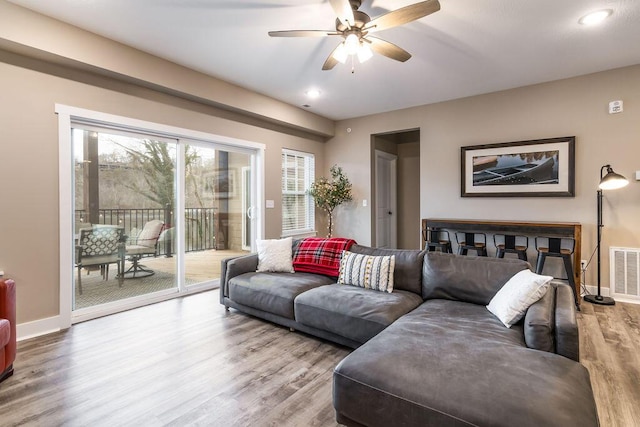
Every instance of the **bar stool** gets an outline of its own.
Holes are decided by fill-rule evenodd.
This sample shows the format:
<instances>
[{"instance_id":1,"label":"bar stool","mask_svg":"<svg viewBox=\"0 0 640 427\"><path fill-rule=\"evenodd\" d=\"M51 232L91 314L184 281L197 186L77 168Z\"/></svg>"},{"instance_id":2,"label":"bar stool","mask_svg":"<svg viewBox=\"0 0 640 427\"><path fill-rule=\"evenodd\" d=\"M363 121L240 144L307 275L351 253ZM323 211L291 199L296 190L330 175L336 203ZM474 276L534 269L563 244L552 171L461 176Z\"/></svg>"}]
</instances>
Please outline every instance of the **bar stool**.
<instances>
[{"instance_id":1,"label":"bar stool","mask_svg":"<svg viewBox=\"0 0 640 427\"><path fill-rule=\"evenodd\" d=\"M541 275L543 270L545 261L547 257L555 257L562 258L566 272L568 282L571 286L575 301L577 306L579 303L578 296L577 296L572 262L572 258L575 248L575 240L571 238L540 237L541 241L539 244L539 237L535 237L535 244L538 253L536 267L536 273ZM543 239L547 241L547 245L543 246ZM566 248L567 244L569 244L570 248Z\"/></svg>"},{"instance_id":2,"label":"bar stool","mask_svg":"<svg viewBox=\"0 0 640 427\"><path fill-rule=\"evenodd\" d=\"M428 251L435 251L439 248L443 252L448 253L452 253L452 246L449 233L448 231L429 227L425 230L423 230L423 237L426 243L425 246Z\"/></svg>"},{"instance_id":3,"label":"bar stool","mask_svg":"<svg viewBox=\"0 0 640 427\"><path fill-rule=\"evenodd\" d=\"M455 234L458 247L458 255L467 255L469 249L475 250L478 256L488 256L486 245L486 234L482 233L468 232L456 232Z\"/></svg>"},{"instance_id":4,"label":"bar stool","mask_svg":"<svg viewBox=\"0 0 640 427\"><path fill-rule=\"evenodd\" d=\"M496 258L504 258L505 253L513 253L517 254L518 258L527 262L528 236L512 235L494 234L493 236L494 244L496 248ZM498 244L498 240L503 242Z\"/></svg>"}]
</instances>

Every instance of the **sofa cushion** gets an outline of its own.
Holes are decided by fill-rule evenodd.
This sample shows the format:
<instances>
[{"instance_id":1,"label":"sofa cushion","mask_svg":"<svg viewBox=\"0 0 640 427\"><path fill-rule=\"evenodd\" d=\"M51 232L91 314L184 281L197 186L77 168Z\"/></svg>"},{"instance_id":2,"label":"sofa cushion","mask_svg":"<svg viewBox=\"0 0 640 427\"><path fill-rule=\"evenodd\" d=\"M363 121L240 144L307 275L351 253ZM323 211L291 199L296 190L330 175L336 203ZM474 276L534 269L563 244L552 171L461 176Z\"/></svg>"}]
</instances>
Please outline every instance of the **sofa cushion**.
<instances>
[{"instance_id":1,"label":"sofa cushion","mask_svg":"<svg viewBox=\"0 0 640 427\"><path fill-rule=\"evenodd\" d=\"M400 319L342 360L334 372L334 406L340 419L364 425L479 426L511 427L566 426L598 426L598 419L588 372L583 366L559 355L528 349L524 344L520 325L507 329L481 305L443 300L430 300Z\"/></svg>"},{"instance_id":2,"label":"sofa cushion","mask_svg":"<svg viewBox=\"0 0 640 427\"><path fill-rule=\"evenodd\" d=\"M351 285L379 291L391 293L393 291L395 256L375 256L360 254L355 254L348 251L344 251L340 264L338 284L343 285Z\"/></svg>"},{"instance_id":3,"label":"sofa cushion","mask_svg":"<svg viewBox=\"0 0 640 427\"><path fill-rule=\"evenodd\" d=\"M411 292L394 290L392 293L380 292L352 286L332 285L313 289L299 295L295 300L295 317L296 321L305 325L343 336L357 342L364 343L384 329L398 318L412 310L422 302L420 296Z\"/></svg>"},{"instance_id":4,"label":"sofa cushion","mask_svg":"<svg viewBox=\"0 0 640 427\"><path fill-rule=\"evenodd\" d=\"M549 283L554 277L539 275L527 269L518 272L496 293L487 306L487 309L499 319L506 327L510 327L522 318L529 307L543 296L549 288Z\"/></svg>"},{"instance_id":5,"label":"sofa cushion","mask_svg":"<svg viewBox=\"0 0 640 427\"><path fill-rule=\"evenodd\" d=\"M239 275L229 280L228 286L229 298L237 303L294 320L294 300L296 296L310 289L334 283L333 279L325 276L308 273L297 273L293 274L283 273L252 272Z\"/></svg>"},{"instance_id":6,"label":"sofa cushion","mask_svg":"<svg viewBox=\"0 0 640 427\"><path fill-rule=\"evenodd\" d=\"M439 298L469 302L482 305L487 305L493 297L511 277L520 271L531 267L527 262L516 259L504 259L481 257L473 257L437 252L428 252L424 258L422 284L422 295L425 300Z\"/></svg>"},{"instance_id":7,"label":"sofa cushion","mask_svg":"<svg viewBox=\"0 0 640 427\"><path fill-rule=\"evenodd\" d=\"M350 252L369 255L380 256L386 256L395 255L394 280L394 289L409 291L417 294L421 294L422 267L425 251L373 248L356 244L351 247Z\"/></svg>"},{"instance_id":8,"label":"sofa cushion","mask_svg":"<svg viewBox=\"0 0 640 427\"><path fill-rule=\"evenodd\" d=\"M530 348L550 352L555 352L554 332L555 314L555 296L556 290L554 286L550 286L543 297L535 303L530 306L526 313L523 326L526 345Z\"/></svg>"}]
</instances>

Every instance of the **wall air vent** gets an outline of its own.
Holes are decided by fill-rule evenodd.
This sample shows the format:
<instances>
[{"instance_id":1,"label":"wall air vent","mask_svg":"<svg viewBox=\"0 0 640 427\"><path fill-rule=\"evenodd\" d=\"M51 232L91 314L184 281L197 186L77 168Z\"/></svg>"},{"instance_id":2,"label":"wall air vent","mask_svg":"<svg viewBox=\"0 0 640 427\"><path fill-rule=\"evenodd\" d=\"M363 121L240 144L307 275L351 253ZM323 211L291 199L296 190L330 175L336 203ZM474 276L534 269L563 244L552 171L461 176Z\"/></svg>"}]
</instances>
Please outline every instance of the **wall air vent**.
<instances>
[{"instance_id":1,"label":"wall air vent","mask_svg":"<svg viewBox=\"0 0 640 427\"><path fill-rule=\"evenodd\" d=\"M632 248L610 247L610 294L614 299L626 302L640 303L640 248Z\"/></svg>"}]
</instances>

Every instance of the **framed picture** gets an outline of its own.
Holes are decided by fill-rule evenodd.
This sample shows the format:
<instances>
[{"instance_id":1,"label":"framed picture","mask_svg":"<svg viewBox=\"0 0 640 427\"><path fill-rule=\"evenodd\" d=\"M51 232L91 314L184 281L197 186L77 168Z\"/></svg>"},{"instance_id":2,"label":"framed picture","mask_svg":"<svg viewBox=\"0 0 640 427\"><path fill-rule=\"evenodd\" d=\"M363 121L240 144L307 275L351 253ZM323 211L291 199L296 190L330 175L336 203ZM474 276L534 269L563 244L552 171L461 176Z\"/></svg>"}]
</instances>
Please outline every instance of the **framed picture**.
<instances>
[{"instance_id":1,"label":"framed picture","mask_svg":"<svg viewBox=\"0 0 640 427\"><path fill-rule=\"evenodd\" d=\"M565 137L461 147L461 197L575 197L575 136Z\"/></svg>"}]
</instances>

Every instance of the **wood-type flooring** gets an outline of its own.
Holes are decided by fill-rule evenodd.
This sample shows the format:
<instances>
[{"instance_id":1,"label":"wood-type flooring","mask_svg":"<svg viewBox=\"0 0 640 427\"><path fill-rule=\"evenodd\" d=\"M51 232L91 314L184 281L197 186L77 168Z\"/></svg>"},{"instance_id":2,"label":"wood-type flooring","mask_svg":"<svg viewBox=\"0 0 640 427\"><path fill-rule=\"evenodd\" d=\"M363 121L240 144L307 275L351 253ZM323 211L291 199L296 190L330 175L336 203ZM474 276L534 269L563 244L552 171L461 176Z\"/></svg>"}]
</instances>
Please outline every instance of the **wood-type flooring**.
<instances>
[{"instance_id":1,"label":"wood-type flooring","mask_svg":"<svg viewBox=\"0 0 640 427\"><path fill-rule=\"evenodd\" d=\"M337 426L331 401L332 371L336 364L349 353L349 349L241 314L233 310L227 314L219 303L217 290L156 304L75 325L68 330L20 342L14 376L0 384L0 426ZM603 427L635 426L640 418L640 305L618 304L613 307L601 307L583 303L578 318L581 336L582 361L589 369Z\"/></svg>"}]
</instances>

